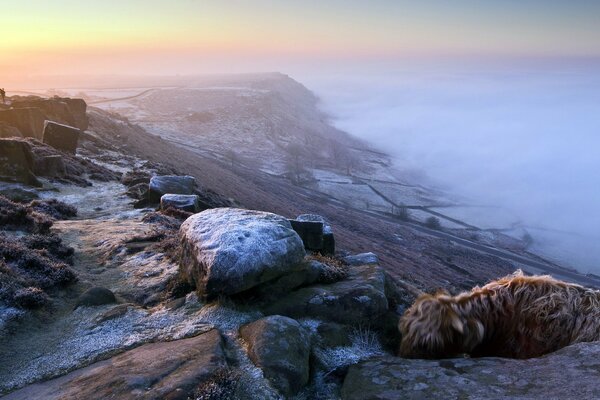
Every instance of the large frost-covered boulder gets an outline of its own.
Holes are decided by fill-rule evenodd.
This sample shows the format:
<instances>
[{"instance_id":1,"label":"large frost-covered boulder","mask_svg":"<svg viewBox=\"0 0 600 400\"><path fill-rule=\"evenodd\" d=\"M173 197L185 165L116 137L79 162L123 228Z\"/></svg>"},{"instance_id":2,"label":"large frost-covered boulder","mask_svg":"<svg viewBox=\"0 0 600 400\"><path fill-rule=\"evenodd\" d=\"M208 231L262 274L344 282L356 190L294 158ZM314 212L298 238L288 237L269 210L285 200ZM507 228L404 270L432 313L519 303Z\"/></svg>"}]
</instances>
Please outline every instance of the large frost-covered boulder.
<instances>
[{"instance_id":1,"label":"large frost-covered boulder","mask_svg":"<svg viewBox=\"0 0 600 400\"><path fill-rule=\"evenodd\" d=\"M180 229L182 240L182 253L180 271L183 278L196 287L199 294L208 297L240 293L292 271L305 255L303 243L286 218L275 214L265 212L231 208L215 208L193 215L184 222Z\"/></svg>"},{"instance_id":2,"label":"large frost-covered boulder","mask_svg":"<svg viewBox=\"0 0 600 400\"><path fill-rule=\"evenodd\" d=\"M164 194L171 194L192 195L194 192L196 184L195 177L190 176L163 175L165 176L155 176L150 179L149 188L149 200L154 203L158 203Z\"/></svg>"}]
</instances>

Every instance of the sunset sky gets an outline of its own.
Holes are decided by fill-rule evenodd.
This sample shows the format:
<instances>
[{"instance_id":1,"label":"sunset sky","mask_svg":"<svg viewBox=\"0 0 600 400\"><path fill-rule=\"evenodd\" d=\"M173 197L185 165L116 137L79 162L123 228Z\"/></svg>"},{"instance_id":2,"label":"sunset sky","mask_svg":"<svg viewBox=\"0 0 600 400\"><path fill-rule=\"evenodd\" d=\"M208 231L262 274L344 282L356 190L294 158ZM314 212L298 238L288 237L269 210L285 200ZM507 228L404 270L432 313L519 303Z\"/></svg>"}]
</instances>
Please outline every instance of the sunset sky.
<instances>
[{"instance_id":1,"label":"sunset sky","mask_svg":"<svg viewBox=\"0 0 600 400\"><path fill-rule=\"evenodd\" d=\"M371 61L410 57L442 57L465 56L492 57L600 57L600 1L513 0L493 1L353 1L349 0L303 1L107 0L99 1L63 0L0 0L3 18L0 45L0 74L13 78L33 75L106 74L118 73L141 74L188 74L205 71L259 69L274 70L284 68L286 64L319 60Z\"/></svg>"}]
</instances>

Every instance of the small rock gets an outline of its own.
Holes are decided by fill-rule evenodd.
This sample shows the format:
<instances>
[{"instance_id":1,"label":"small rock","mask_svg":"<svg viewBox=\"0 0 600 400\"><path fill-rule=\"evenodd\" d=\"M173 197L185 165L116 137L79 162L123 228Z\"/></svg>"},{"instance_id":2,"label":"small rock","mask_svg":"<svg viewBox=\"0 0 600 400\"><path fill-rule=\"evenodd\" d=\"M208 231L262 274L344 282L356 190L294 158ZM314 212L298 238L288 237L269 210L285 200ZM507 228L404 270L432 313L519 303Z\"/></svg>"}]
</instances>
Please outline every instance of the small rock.
<instances>
[{"instance_id":1,"label":"small rock","mask_svg":"<svg viewBox=\"0 0 600 400\"><path fill-rule=\"evenodd\" d=\"M172 194L193 195L196 185L195 177L187 176L163 175L165 176L155 176L150 179L149 188L149 200L153 203L158 203L163 195L168 194Z\"/></svg>"},{"instance_id":2,"label":"small rock","mask_svg":"<svg viewBox=\"0 0 600 400\"><path fill-rule=\"evenodd\" d=\"M362 253L345 257L343 259L346 264L355 266L357 265L378 264L379 262L377 255L371 252Z\"/></svg>"},{"instance_id":3,"label":"small rock","mask_svg":"<svg viewBox=\"0 0 600 400\"><path fill-rule=\"evenodd\" d=\"M285 396L289 396L296 393L308 383L309 374L310 335L298 322L290 318L274 315L253 322L244 326L240 330L240 335L248 344L248 355L255 365L262 369L266 378L271 382L273 386Z\"/></svg>"},{"instance_id":4,"label":"small rock","mask_svg":"<svg viewBox=\"0 0 600 400\"><path fill-rule=\"evenodd\" d=\"M160 202L160 207L163 211L170 207L193 213L197 213L200 209L199 202L199 196L195 195L166 194L161 197Z\"/></svg>"},{"instance_id":5,"label":"small rock","mask_svg":"<svg viewBox=\"0 0 600 400\"><path fill-rule=\"evenodd\" d=\"M92 287L84 292L79 298L77 302L76 308L80 306L97 306L106 304L115 303L116 299L112 291L108 289L101 287Z\"/></svg>"},{"instance_id":6,"label":"small rock","mask_svg":"<svg viewBox=\"0 0 600 400\"><path fill-rule=\"evenodd\" d=\"M79 137L81 133L79 129L69 126L50 121L44 121L43 142L61 151L72 154L76 153Z\"/></svg>"}]
</instances>

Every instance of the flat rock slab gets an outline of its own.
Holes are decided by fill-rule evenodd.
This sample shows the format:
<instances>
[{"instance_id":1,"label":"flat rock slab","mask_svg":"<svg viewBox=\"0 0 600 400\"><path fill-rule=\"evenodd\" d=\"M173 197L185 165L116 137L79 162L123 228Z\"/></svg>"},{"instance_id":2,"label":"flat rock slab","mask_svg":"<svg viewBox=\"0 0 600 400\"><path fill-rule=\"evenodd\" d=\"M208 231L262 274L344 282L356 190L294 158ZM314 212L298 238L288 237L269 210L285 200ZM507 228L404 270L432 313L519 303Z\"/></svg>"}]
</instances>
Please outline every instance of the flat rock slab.
<instances>
[{"instance_id":1,"label":"flat rock slab","mask_svg":"<svg viewBox=\"0 0 600 400\"><path fill-rule=\"evenodd\" d=\"M7 395L4 400L57 399L171 399L187 399L198 386L208 381L226 365L221 336L215 328L203 334L192 338L168 342L149 343L106 360L95 363L85 368L74 371L61 377L44 382L31 385Z\"/></svg>"},{"instance_id":2,"label":"flat rock slab","mask_svg":"<svg viewBox=\"0 0 600 400\"><path fill-rule=\"evenodd\" d=\"M230 295L242 292L293 271L305 255L303 243L286 218L275 214L265 212L231 208L218 208L204 211L190 217L182 224L180 231L182 238L182 256L180 267L181 276L195 286L199 295L210 297L221 295Z\"/></svg>"},{"instance_id":3,"label":"flat rock slab","mask_svg":"<svg viewBox=\"0 0 600 400\"><path fill-rule=\"evenodd\" d=\"M385 399L545 399L585 399L600 398L600 342L576 344L539 358L522 360L496 358L432 360L411 360L393 357L377 358L351 366L343 384L342 399L348 400Z\"/></svg>"},{"instance_id":4,"label":"flat rock slab","mask_svg":"<svg viewBox=\"0 0 600 400\"><path fill-rule=\"evenodd\" d=\"M318 285L306 287L296 290L267 306L263 311L267 314L277 314L289 316L293 318L311 318L322 319L350 325L374 323L384 314L388 311L388 303L385 291L385 275L383 270L379 265L348 266L348 275L345 279L335 283Z\"/></svg>"}]
</instances>

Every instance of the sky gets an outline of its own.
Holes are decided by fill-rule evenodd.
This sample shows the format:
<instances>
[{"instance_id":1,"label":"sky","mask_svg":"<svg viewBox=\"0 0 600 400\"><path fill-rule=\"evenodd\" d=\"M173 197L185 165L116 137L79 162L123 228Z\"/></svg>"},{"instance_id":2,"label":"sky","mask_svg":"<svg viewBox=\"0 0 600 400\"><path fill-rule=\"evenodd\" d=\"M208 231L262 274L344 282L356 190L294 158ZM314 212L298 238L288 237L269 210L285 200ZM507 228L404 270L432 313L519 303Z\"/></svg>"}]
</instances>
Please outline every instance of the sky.
<instances>
[{"instance_id":1,"label":"sky","mask_svg":"<svg viewBox=\"0 0 600 400\"><path fill-rule=\"evenodd\" d=\"M110 0L96 1L66 0L0 0L3 18L0 30L0 73L6 80L41 75L106 74L191 74L200 72L281 70L291 65L312 64L316 61L335 64L392 60L404 57L587 57L600 57L600 2L576 0L429 1L377 0L281 1L145 0Z\"/></svg>"}]
</instances>

